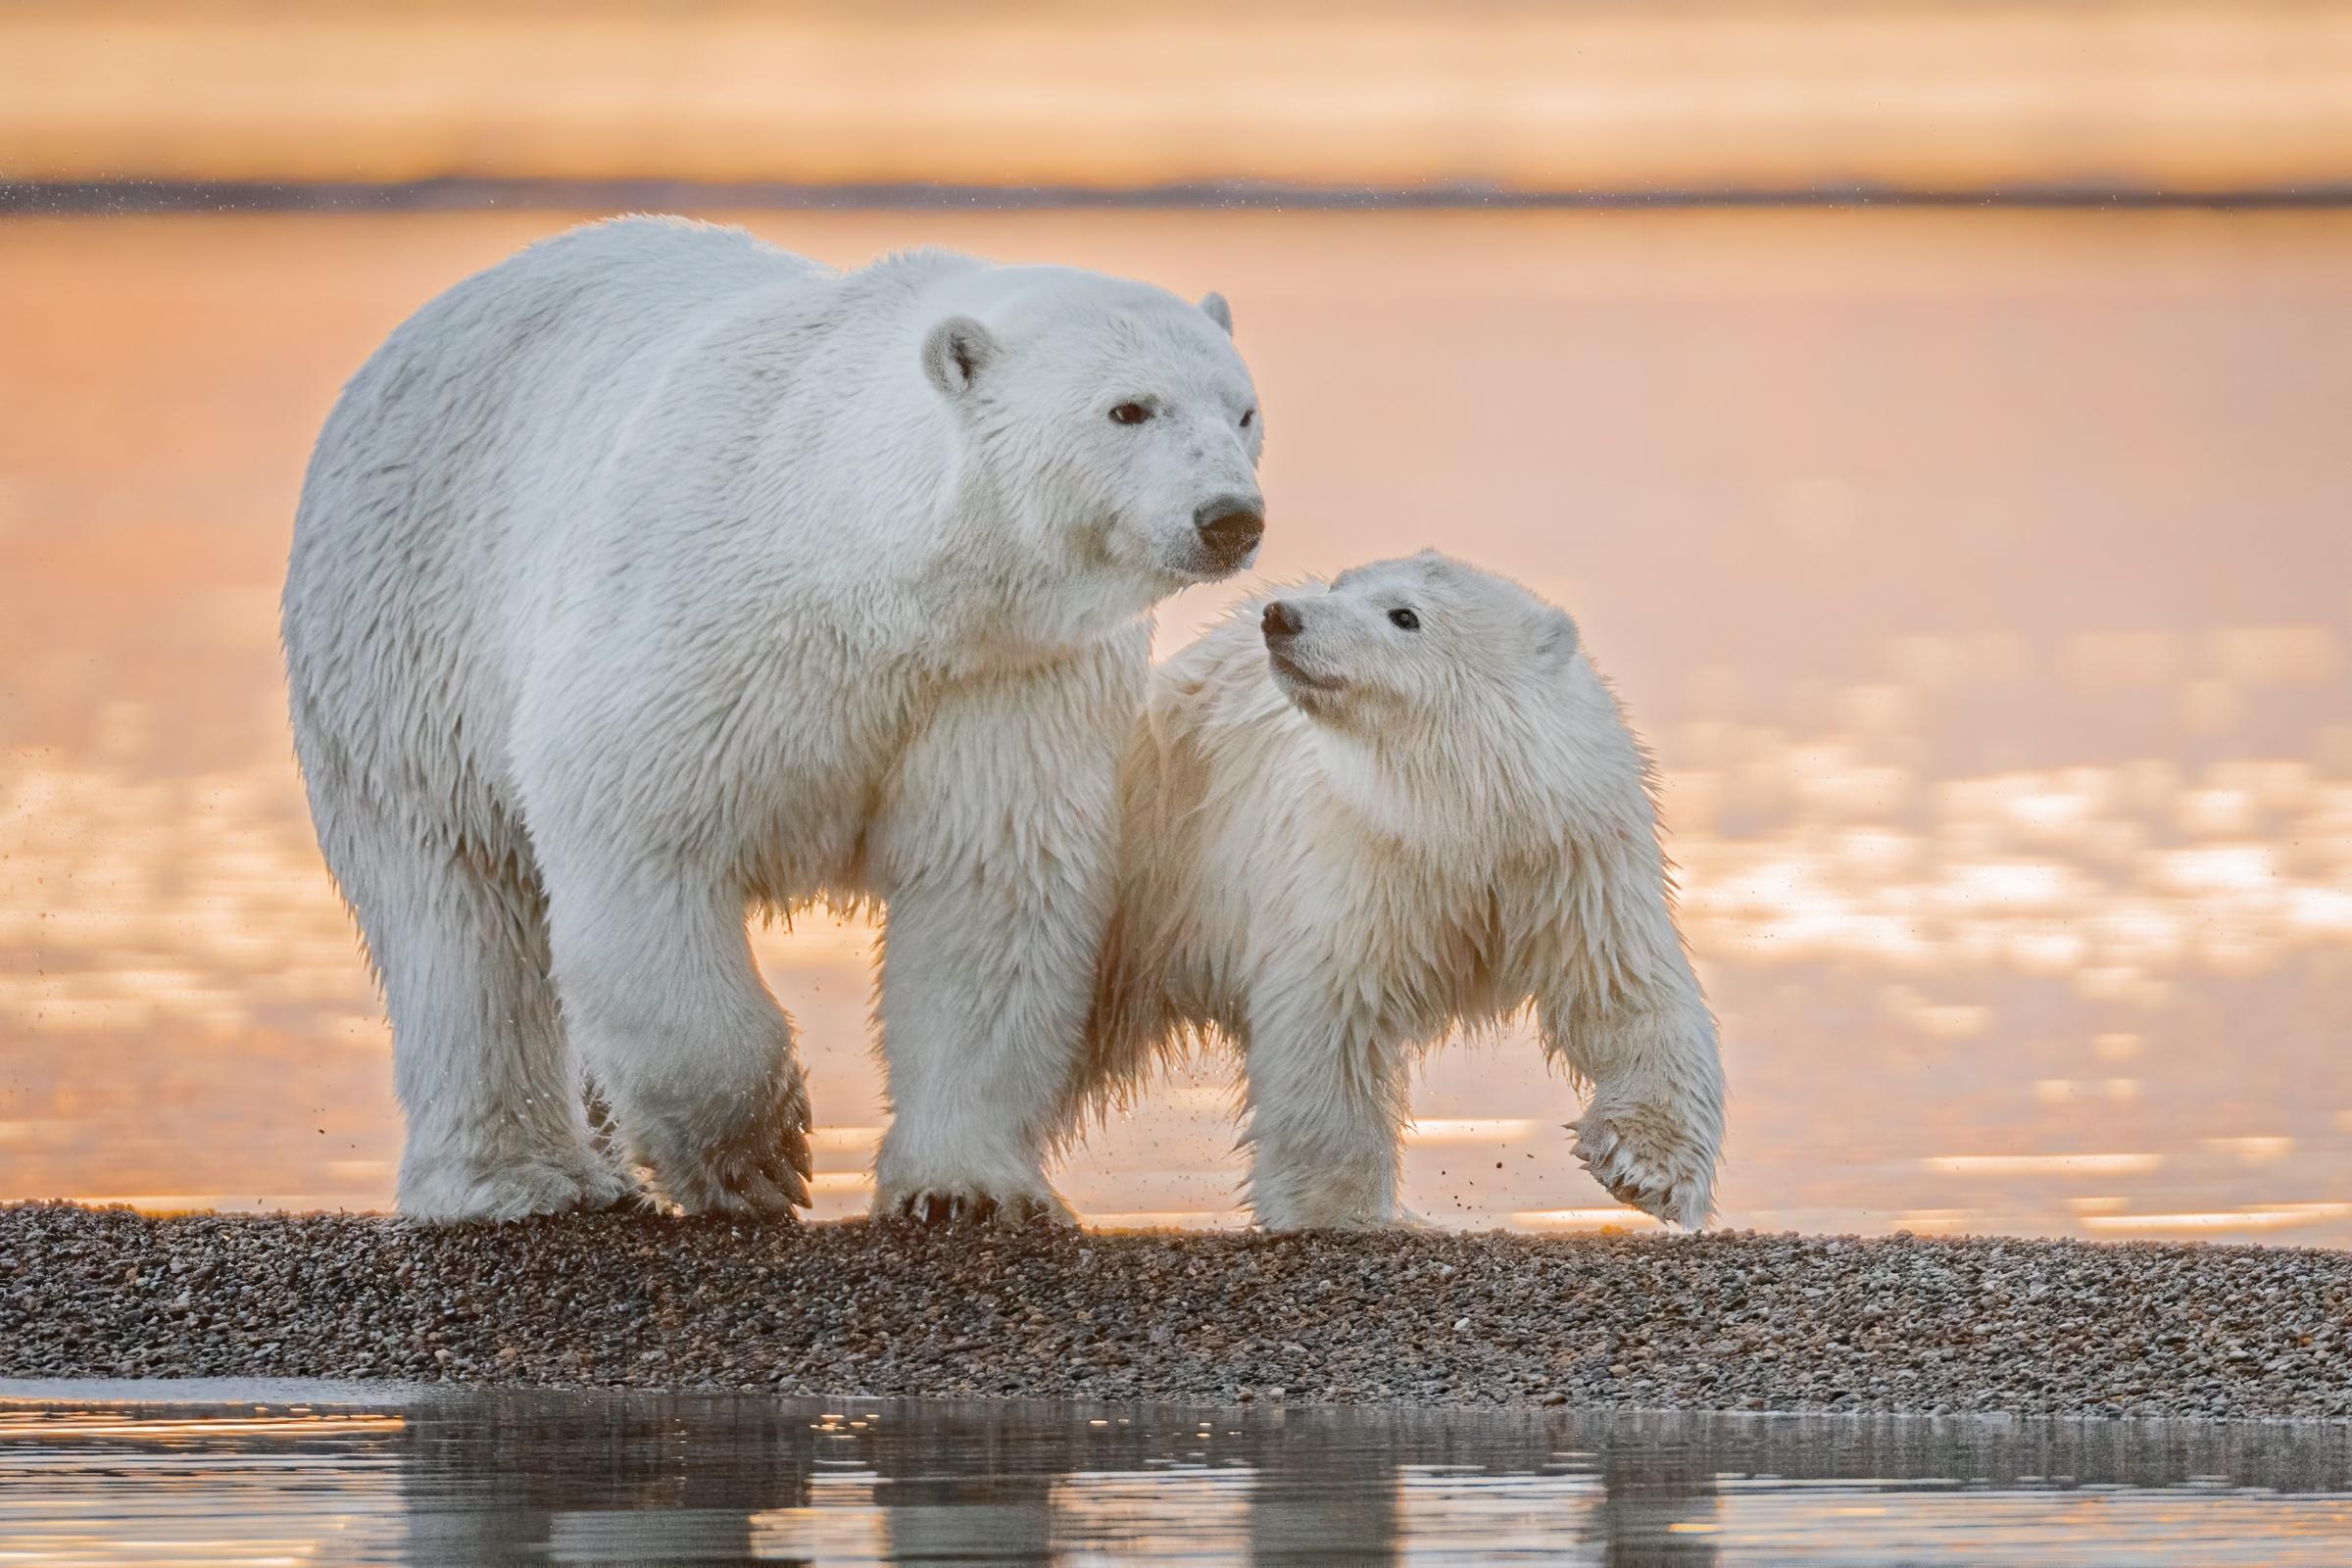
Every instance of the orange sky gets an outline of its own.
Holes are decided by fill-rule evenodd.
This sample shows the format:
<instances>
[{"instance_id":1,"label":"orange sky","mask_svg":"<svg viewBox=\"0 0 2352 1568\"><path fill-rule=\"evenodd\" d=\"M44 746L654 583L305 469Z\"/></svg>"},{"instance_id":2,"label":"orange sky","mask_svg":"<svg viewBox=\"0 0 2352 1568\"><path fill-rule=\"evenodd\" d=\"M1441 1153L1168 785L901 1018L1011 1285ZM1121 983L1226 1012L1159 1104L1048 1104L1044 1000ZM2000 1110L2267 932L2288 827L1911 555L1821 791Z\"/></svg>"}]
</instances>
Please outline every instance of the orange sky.
<instances>
[{"instance_id":1,"label":"orange sky","mask_svg":"<svg viewBox=\"0 0 2352 1568\"><path fill-rule=\"evenodd\" d=\"M1276 4L1246 0L1169 7L766 4L350 3L299 6L228 0L18 0L0 13L0 175L25 179L404 180L444 174L1124 186L1211 178L1381 186L1452 179L1519 189L1792 188L1846 181L1957 192L2027 181L2223 190L2352 180L2352 7L2316 0L1689 0L1676 4Z\"/></svg>"}]
</instances>

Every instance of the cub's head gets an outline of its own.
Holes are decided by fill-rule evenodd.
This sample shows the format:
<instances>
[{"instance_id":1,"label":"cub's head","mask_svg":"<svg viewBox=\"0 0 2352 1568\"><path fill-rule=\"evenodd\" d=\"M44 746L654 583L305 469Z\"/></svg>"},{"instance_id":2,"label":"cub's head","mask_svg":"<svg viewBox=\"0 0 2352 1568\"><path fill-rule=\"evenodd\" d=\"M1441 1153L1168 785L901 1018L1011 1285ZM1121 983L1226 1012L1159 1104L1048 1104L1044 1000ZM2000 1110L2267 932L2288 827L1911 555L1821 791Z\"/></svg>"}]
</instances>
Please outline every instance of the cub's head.
<instances>
[{"instance_id":1,"label":"cub's head","mask_svg":"<svg viewBox=\"0 0 2352 1568\"><path fill-rule=\"evenodd\" d=\"M1011 521L1046 559L1118 579L1141 608L1189 584L1223 578L1250 564L1264 528L1264 505L1256 475L1264 426L1251 378L1233 343L1231 318L1223 299L1212 293L1196 305L1147 285L1066 269L997 269L966 314L951 315L930 327L921 349L924 371L957 416L970 454L988 473Z\"/></svg>"},{"instance_id":2,"label":"cub's head","mask_svg":"<svg viewBox=\"0 0 2352 1568\"><path fill-rule=\"evenodd\" d=\"M1420 737L1471 729L1492 736L1506 734L1561 683L1561 675L1578 657L1580 633L1572 617L1510 581L1432 551L1345 570L1321 588L1289 592L1263 606L1261 625L1274 681L1302 714L1333 727L1372 736Z\"/></svg>"}]
</instances>

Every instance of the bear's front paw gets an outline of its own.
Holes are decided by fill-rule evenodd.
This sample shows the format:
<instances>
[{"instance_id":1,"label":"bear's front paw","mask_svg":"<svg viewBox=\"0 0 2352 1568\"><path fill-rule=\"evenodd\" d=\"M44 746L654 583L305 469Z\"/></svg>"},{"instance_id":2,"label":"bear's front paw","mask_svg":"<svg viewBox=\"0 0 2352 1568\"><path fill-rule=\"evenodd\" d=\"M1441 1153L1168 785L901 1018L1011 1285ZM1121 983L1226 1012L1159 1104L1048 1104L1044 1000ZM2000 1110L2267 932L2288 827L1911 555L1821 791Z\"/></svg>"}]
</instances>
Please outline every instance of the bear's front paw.
<instances>
[{"instance_id":1,"label":"bear's front paw","mask_svg":"<svg viewBox=\"0 0 2352 1568\"><path fill-rule=\"evenodd\" d=\"M875 1205L878 1216L903 1219L932 1226L993 1223L1015 1226L1043 1223L1074 1226L1076 1220L1064 1201L1049 1188L1024 1189L996 1194L965 1183L929 1185L895 1194L878 1192Z\"/></svg>"},{"instance_id":2,"label":"bear's front paw","mask_svg":"<svg viewBox=\"0 0 2352 1568\"><path fill-rule=\"evenodd\" d=\"M1693 1231L1703 1226L1711 1213L1716 1152L1712 1141L1696 1133L1672 1111L1654 1104L1595 1102L1584 1117L1569 1127L1576 1138L1576 1154L1601 1186L1619 1200L1655 1217Z\"/></svg>"},{"instance_id":3,"label":"bear's front paw","mask_svg":"<svg viewBox=\"0 0 2352 1568\"><path fill-rule=\"evenodd\" d=\"M632 1141L640 1156L651 1168L661 1195L685 1214L786 1214L809 1202L808 1180L813 1170L808 1141L809 1108L805 1087L797 1070L780 1073L770 1094L748 1115L731 1116L711 1130L703 1117L663 1117L634 1131Z\"/></svg>"},{"instance_id":4,"label":"bear's front paw","mask_svg":"<svg viewBox=\"0 0 2352 1568\"><path fill-rule=\"evenodd\" d=\"M646 1196L635 1177L608 1159L600 1156L591 1161L581 1179L582 1195L579 1207L590 1212L605 1212L643 1204Z\"/></svg>"},{"instance_id":5,"label":"bear's front paw","mask_svg":"<svg viewBox=\"0 0 2352 1568\"><path fill-rule=\"evenodd\" d=\"M578 1156L538 1156L512 1160L487 1167L457 1159L437 1163L413 1156L404 1166L398 1205L404 1216L431 1223L505 1222L583 1210L599 1211L619 1205L634 1196L635 1186L595 1156L584 1153Z\"/></svg>"}]
</instances>

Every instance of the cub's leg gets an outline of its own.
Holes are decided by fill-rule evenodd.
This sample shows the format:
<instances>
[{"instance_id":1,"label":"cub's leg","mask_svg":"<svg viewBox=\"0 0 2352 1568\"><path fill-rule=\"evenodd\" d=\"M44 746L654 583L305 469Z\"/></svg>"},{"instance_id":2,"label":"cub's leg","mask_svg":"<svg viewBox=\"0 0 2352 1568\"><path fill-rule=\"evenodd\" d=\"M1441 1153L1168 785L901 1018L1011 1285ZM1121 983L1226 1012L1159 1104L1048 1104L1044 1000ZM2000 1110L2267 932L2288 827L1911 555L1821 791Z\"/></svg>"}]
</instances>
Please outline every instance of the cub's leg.
<instances>
[{"instance_id":1,"label":"cub's leg","mask_svg":"<svg viewBox=\"0 0 2352 1568\"><path fill-rule=\"evenodd\" d=\"M1408 1077L1401 1051L1334 1007L1314 1005L1298 989L1264 987L1251 1003L1246 1043L1247 1119L1244 1141L1252 1152L1248 1196L1258 1222L1274 1230L1380 1226L1399 1219L1396 1198L1403 1129L1408 1115Z\"/></svg>"},{"instance_id":2,"label":"cub's leg","mask_svg":"<svg viewBox=\"0 0 2352 1568\"><path fill-rule=\"evenodd\" d=\"M1603 891L1589 906L1592 961L1569 966L1537 1003L1544 1047L1592 1088L1586 1112L1574 1126L1578 1155L1601 1185L1620 1200L1672 1223L1695 1230L1710 1218L1724 1121L1724 1084L1716 1023L1674 929L1661 867L1655 874L1602 878Z\"/></svg>"},{"instance_id":3,"label":"cub's leg","mask_svg":"<svg viewBox=\"0 0 2352 1568\"><path fill-rule=\"evenodd\" d=\"M568 1028L606 1101L622 1149L651 1168L662 1194L687 1212L784 1212L808 1201L808 1102L789 1020L759 977L746 933L746 901L689 866L601 864L574 855L550 858L550 916L555 974Z\"/></svg>"}]
</instances>

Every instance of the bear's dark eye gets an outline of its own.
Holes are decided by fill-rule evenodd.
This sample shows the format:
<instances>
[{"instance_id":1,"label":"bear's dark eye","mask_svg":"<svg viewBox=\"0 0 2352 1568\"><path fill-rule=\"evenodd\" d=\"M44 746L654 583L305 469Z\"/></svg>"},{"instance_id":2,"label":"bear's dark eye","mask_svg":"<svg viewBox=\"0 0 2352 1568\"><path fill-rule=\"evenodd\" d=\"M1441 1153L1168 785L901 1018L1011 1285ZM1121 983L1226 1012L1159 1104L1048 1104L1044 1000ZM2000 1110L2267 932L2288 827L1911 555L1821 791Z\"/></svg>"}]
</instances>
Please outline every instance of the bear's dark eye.
<instances>
[{"instance_id":1,"label":"bear's dark eye","mask_svg":"<svg viewBox=\"0 0 2352 1568\"><path fill-rule=\"evenodd\" d=\"M1408 608L1397 608L1389 612L1389 620L1398 628L1410 631L1420 629L1420 619L1415 612Z\"/></svg>"},{"instance_id":2,"label":"bear's dark eye","mask_svg":"<svg viewBox=\"0 0 2352 1568\"><path fill-rule=\"evenodd\" d=\"M1246 429L1251 426L1254 420L1256 410L1250 409L1240 418L1240 426Z\"/></svg>"},{"instance_id":3,"label":"bear's dark eye","mask_svg":"<svg viewBox=\"0 0 2352 1568\"><path fill-rule=\"evenodd\" d=\"M1151 411L1141 403L1127 402L1113 407L1109 412L1109 417L1114 422L1126 425L1135 425L1147 421L1152 416Z\"/></svg>"}]
</instances>

